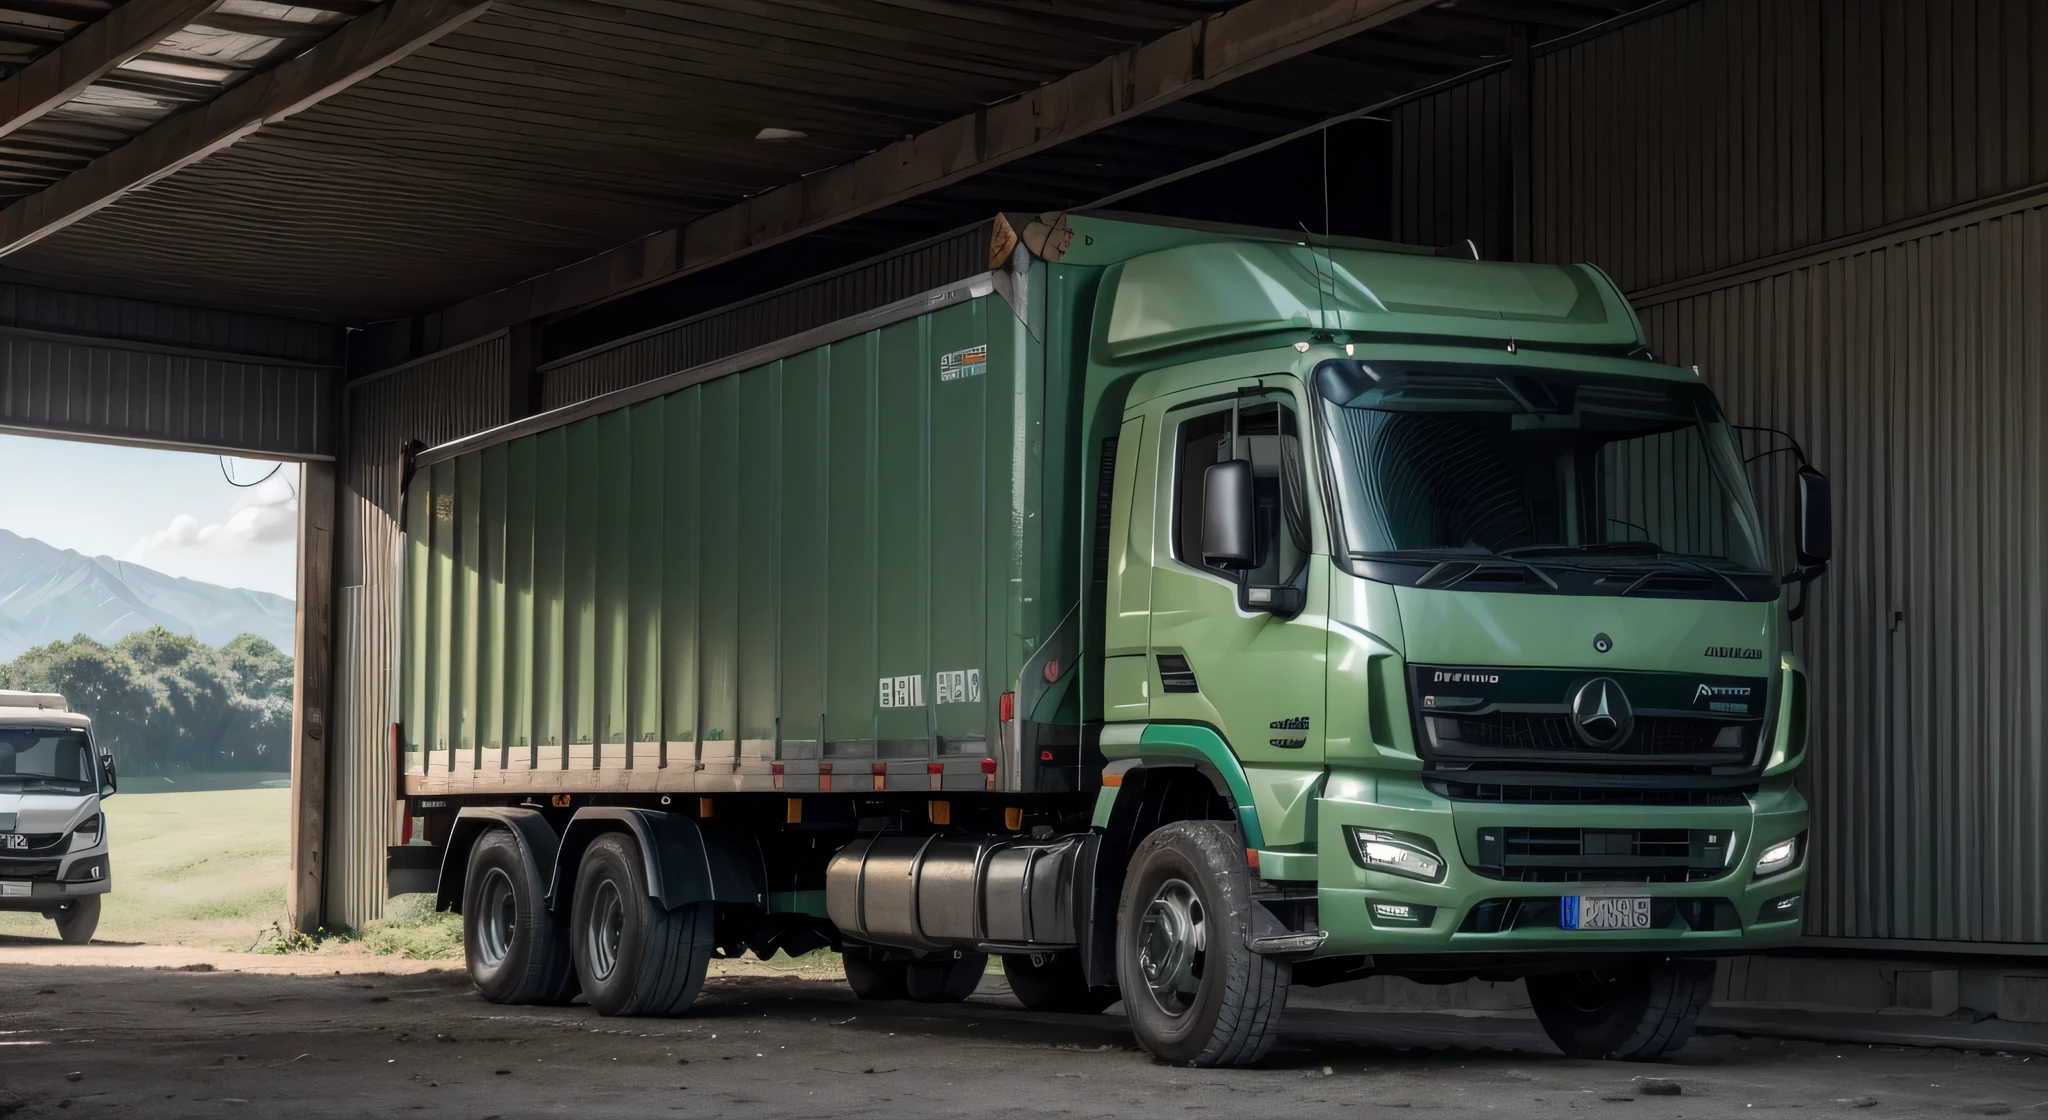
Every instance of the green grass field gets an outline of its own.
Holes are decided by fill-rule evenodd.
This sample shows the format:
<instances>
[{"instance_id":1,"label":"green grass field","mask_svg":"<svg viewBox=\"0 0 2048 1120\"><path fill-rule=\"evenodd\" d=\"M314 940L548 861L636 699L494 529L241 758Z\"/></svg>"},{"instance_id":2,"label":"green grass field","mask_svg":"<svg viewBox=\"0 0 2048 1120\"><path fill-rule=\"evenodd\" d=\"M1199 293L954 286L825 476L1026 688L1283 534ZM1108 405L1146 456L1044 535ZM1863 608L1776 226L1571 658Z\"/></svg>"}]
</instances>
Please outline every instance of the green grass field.
<instances>
[{"instance_id":1,"label":"green grass field","mask_svg":"<svg viewBox=\"0 0 2048 1120\"><path fill-rule=\"evenodd\" d=\"M283 787L167 793L122 792L104 802L110 832L113 891L104 898L97 940L247 949L264 929L282 916L287 873L290 790ZM0 913L0 933L54 937L54 924L32 914Z\"/></svg>"}]
</instances>

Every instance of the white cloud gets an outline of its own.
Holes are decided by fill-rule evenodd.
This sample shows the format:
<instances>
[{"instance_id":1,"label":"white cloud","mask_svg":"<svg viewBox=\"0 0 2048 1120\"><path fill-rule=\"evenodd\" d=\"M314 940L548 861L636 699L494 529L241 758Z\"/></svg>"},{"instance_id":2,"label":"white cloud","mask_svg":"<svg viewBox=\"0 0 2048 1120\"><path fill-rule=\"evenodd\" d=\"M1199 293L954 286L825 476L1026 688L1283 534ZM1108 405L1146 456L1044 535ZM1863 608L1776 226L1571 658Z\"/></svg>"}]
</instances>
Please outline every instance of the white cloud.
<instances>
[{"instance_id":1,"label":"white cloud","mask_svg":"<svg viewBox=\"0 0 2048 1120\"><path fill-rule=\"evenodd\" d=\"M150 555L193 548L218 553L245 553L268 544L295 541L298 502L293 488L281 472L268 480L245 491L234 504L228 517L223 522L203 524L186 512L175 515L165 527L138 539L127 555L130 560L146 563Z\"/></svg>"}]
</instances>

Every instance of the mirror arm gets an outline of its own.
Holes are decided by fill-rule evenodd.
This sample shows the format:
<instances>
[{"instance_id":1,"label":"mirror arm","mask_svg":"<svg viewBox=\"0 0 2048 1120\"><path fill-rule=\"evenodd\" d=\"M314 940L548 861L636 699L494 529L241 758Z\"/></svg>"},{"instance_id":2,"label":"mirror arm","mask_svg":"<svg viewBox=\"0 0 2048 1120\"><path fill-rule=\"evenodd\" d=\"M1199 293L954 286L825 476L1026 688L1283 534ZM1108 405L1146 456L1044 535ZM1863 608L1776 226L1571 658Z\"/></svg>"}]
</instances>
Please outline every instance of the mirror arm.
<instances>
[{"instance_id":1,"label":"mirror arm","mask_svg":"<svg viewBox=\"0 0 2048 1120\"><path fill-rule=\"evenodd\" d=\"M1787 606L1787 621L1795 622L1800 621L1805 615L1808 608L1811 584L1825 574L1829 565L1824 562L1817 565L1805 566L1781 578L1781 586L1796 585L1798 589L1796 601Z\"/></svg>"}]
</instances>

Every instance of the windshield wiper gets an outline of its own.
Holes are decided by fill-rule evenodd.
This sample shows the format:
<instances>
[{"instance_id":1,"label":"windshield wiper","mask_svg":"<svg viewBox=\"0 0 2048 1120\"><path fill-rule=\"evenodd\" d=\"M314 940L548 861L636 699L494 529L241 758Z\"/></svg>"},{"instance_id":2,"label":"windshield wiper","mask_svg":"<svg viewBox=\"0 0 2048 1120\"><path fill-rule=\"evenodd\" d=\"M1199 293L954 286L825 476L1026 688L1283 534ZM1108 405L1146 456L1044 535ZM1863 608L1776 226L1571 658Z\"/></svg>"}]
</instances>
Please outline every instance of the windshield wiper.
<instances>
[{"instance_id":1,"label":"windshield wiper","mask_svg":"<svg viewBox=\"0 0 2048 1120\"><path fill-rule=\"evenodd\" d=\"M1595 554L1632 556L1660 556L1677 555L1653 542L1635 541L1619 541L1615 542L1597 542L1575 545L1543 545L1521 546L1500 550L1499 555L1506 557Z\"/></svg>"},{"instance_id":2,"label":"windshield wiper","mask_svg":"<svg viewBox=\"0 0 2048 1120\"><path fill-rule=\"evenodd\" d=\"M89 788L82 783L74 783L59 779L0 775L0 789L11 789L19 786L22 792L29 792L31 787L40 787L47 792L72 793L84 793Z\"/></svg>"}]
</instances>

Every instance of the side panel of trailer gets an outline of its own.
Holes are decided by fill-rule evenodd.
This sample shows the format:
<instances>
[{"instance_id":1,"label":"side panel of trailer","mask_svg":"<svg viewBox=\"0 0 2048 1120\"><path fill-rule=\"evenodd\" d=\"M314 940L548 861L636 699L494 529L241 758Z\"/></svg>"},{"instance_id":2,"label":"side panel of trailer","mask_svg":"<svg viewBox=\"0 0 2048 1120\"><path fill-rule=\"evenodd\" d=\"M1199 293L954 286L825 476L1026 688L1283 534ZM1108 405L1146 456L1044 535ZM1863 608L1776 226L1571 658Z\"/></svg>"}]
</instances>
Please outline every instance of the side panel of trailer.
<instances>
[{"instance_id":1,"label":"side panel of trailer","mask_svg":"<svg viewBox=\"0 0 2048 1120\"><path fill-rule=\"evenodd\" d=\"M1045 597L1041 535L1043 353L1007 301L987 294L772 361L448 458L418 469L407 490L400 724L409 793L987 789L987 760L1001 760L1000 787L1017 788L1015 756L1003 757L999 698L1066 607Z\"/></svg>"}]
</instances>

